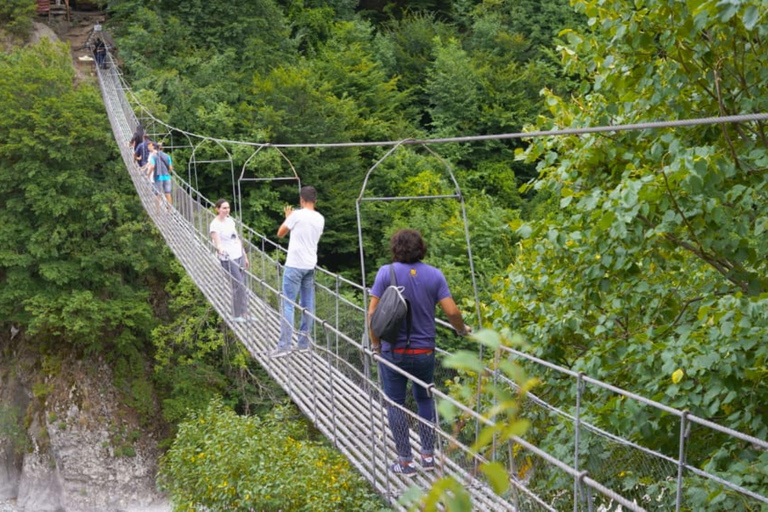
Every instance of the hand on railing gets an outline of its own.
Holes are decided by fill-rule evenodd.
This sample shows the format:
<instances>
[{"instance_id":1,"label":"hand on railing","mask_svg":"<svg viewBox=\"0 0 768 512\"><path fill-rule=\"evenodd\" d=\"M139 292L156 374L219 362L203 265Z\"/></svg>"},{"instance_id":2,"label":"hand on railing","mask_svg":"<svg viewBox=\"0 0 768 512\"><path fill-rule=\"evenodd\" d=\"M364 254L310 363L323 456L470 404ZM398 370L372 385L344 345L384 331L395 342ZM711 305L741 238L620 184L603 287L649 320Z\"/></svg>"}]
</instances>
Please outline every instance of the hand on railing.
<instances>
[{"instance_id":1,"label":"hand on railing","mask_svg":"<svg viewBox=\"0 0 768 512\"><path fill-rule=\"evenodd\" d=\"M455 331L457 335L461 336L465 336L469 335L472 331L472 329L470 325L465 324L463 330L461 331L457 330Z\"/></svg>"}]
</instances>

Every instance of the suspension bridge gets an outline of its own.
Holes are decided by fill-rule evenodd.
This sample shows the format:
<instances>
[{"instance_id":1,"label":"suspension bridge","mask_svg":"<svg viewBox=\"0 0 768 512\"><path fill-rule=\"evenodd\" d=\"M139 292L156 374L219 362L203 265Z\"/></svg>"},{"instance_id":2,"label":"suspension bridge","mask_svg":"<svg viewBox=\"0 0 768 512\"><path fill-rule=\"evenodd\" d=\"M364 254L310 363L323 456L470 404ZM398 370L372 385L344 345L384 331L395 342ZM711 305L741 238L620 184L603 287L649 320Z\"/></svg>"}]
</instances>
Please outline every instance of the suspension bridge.
<instances>
[{"instance_id":1,"label":"suspension bridge","mask_svg":"<svg viewBox=\"0 0 768 512\"><path fill-rule=\"evenodd\" d=\"M686 449L694 438L736 443L757 457L768 450L768 442L722 426L539 359L512 348L502 347L502 355L523 365L529 373L546 377L569 391L572 400L557 404L530 393L523 395L520 416L530 418L536 432L559 430L567 440L558 453L547 453L518 435L479 454L471 449L480 428L494 424L479 410L470 409L451 396L442 384L454 374L440 364L450 354L438 347L435 384L425 383L435 400L448 402L469 421L453 422L439 414L434 427L436 443L436 472L420 472L412 481L387 470L397 456L387 421L387 407L391 405L376 379L379 359L370 349L365 323L367 288L338 275L317 267L315 325L312 348L280 359L269 358L279 338L281 291L280 246L236 220L251 263L247 276L249 314L257 320L249 323L234 322L231 305L232 284L218 261L207 231L214 214L212 202L199 192L195 176L173 173L172 205L156 201L150 181L137 167L128 141L139 121L136 102L129 101L130 91L110 53L108 69L96 69L106 110L127 171L148 214L183 267L242 344L336 448L340 450L394 509L407 509L398 499L412 484L427 490L435 480L450 474L467 488L476 510L500 511L545 510L691 510L685 499L687 487L696 486L715 494L736 496L745 510L768 510L768 489L749 487L747 478L727 480L701 463L686 460ZM675 453L661 453L589 423L588 406L617 395L656 416L679 424ZM196 135L166 125L140 109L141 121L159 138L176 136L191 153L188 168L211 161L195 156L203 145L219 146L223 158L217 161L231 168L234 196L239 196L241 184L251 179L246 176L247 163L266 145L222 140ZM479 468L491 460L505 465L510 488L499 496ZM230 144L249 146L252 153L236 177ZM518 385L499 371L488 368L485 377L516 392ZM418 416L406 410L410 424L409 435L414 452L418 453ZM450 337L447 323L438 322L443 331L438 337ZM446 196L464 202L454 179L455 194ZM291 164L292 174L282 179L300 179ZM360 303L347 298L364 297Z\"/></svg>"}]
</instances>

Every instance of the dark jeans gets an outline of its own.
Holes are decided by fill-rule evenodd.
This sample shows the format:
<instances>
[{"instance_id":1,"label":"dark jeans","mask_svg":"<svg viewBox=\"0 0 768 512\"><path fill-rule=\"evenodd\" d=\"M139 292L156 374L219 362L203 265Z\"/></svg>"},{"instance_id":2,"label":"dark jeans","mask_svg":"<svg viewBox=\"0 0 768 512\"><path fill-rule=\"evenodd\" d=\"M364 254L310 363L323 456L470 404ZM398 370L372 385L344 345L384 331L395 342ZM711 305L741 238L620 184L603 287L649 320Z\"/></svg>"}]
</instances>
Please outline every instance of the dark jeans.
<instances>
[{"instance_id":1,"label":"dark jeans","mask_svg":"<svg viewBox=\"0 0 768 512\"><path fill-rule=\"evenodd\" d=\"M419 422L419 431L422 454L432 454L434 450L434 438L435 406L433 398L429 395L426 388L412 383L412 391L417 405L419 417L423 420ZM435 360L434 352L427 354L394 354L390 352L382 352L382 357L425 383L433 383ZM399 458L403 462L412 460L412 454L409 438L409 430L407 414L398 407L390 405L388 409L388 416L390 427L396 446ZM380 363L379 370L381 381L385 394L397 405L404 406L409 378Z\"/></svg>"},{"instance_id":2,"label":"dark jeans","mask_svg":"<svg viewBox=\"0 0 768 512\"><path fill-rule=\"evenodd\" d=\"M241 269L243 262L243 256L235 260L221 260L220 262L223 268L231 275L231 279L233 292L233 315L236 317L244 317L248 313L247 306L247 298L245 282L245 275Z\"/></svg>"}]
</instances>

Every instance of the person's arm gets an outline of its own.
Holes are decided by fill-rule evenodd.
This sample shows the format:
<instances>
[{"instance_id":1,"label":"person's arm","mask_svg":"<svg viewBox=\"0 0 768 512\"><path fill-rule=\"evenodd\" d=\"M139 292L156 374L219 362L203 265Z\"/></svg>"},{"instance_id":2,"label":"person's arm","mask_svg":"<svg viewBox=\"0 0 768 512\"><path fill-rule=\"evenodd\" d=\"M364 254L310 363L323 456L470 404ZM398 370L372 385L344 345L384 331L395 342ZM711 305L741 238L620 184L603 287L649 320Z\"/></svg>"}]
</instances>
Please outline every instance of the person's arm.
<instances>
[{"instance_id":1,"label":"person's arm","mask_svg":"<svg viewBox=\"0 0 768 512\"><path fill-rule=\"evenodd\" d=\"M369 305L368 312L368 317L369 335L370 337L372 350L377 353L379 353L381 349L380 339L374 334L370 326L371 317L377 306L379 301L379 297L369 296L371 301Z\"/></svg>"},{"instance_id":2,"label":"person's arm","mask_svg":"<svg viewBox=\"0 0 768 512\"><path fill-rule=\"evenodd\" d=\"M210 234L213 242L219 255L224 256L225 252L222 247L221 240L217 231L211 231Z\"/></svg>"},{"instance_id":3,"label":"person's arm","mask_svg":"<svg viewBox=\"0 0 768 512\"><path fill-rule=\"evenodd\" d=\"M280 238L285 237L289 233L290 229L285 221L281 225L278 230L277 235ZM293 208L290 206L285 206L284 208L285 218L287 222L289 216L293 213Z\"/></svg>"},{"instance_id":4,"label":"person's arm","mask_svg":"<svg viewBox=\"0 0 768 512\"><path fill-rule=\"evenodd\" d=\"M447 297L439 301L440 306L448 318L449 322L459 335L463 336L468 334L471 332L471 328L463 322L462 316L460 311L452 297Z\"/></svg>"},{"instance_id":5,"label":"person's arm","mask_svg":"<svg viewBox=\"0 0 768 512\"><path fill-rule=\"evenodd\" d=\"M244 267L247 269L249 268L249 261L245 247L242 241L242 239L240 239L241 248L242 250Z\"/></svg>"}]
</instances>

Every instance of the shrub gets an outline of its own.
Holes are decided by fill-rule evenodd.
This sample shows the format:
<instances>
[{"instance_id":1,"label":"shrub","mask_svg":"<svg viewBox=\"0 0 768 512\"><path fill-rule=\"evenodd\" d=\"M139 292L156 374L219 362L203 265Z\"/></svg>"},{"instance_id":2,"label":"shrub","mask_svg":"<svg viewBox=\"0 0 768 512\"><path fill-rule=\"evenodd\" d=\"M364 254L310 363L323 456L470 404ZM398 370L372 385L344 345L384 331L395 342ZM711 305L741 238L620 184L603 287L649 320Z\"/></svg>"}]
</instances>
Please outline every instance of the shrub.
<instances>
[{"instance_id":1,"label":"shrub","mask_svg":"<svg viewBox=\"0 0 768 512\"><path fill-rule=\"evenodd\" d=\"M257 510L266 512L284 510L315 512L342 510L372 511L381 509L380 500L340 454L329 447L309 439L309 433L305 425L298 421L289 419L290 406L277 406L263 418L252 416L239 416L219 399L213 399L205 410L190 414L188 420L181 424L173 445L161 460L160 484L170 494L176 510L243 511Z\"/></svg>"},{"instance_id":2,"label":"shrub","mask_svg":"<svg viewBox=\"0 0 768 512\"><path fill-rule=\"evenodd\" d=\"M0 3L0 26L5 31L12 35L19 37L26 37L31 30L32 24L32 20L35 14L35 2L32 0L6 0Z\"/></svg>"}]
</instances>

